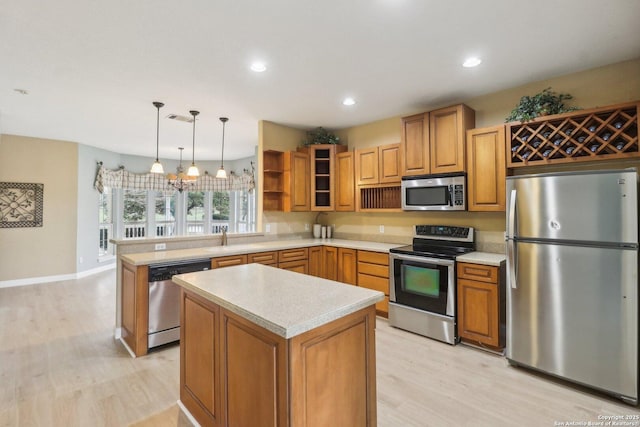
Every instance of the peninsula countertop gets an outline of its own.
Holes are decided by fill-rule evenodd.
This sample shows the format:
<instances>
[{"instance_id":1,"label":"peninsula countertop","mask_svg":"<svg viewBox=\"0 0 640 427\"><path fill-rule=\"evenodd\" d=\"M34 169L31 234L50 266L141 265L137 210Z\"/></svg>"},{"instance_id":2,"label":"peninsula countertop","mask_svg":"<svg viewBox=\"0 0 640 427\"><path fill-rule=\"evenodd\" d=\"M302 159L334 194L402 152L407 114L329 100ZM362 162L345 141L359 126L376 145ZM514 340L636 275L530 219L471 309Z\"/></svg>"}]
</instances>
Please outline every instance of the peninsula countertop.
<instances>
[{"instance_id":1,"label":"peninsula countertop","mask_svg":"<svg viewBox=\"0 0 640 427\"><path fill-rule=\"evenodd\" d=\"M282 250L323 245L380 252L389 252L390 248L401 246L401 244L339 239L293 239L289 240L280 240L242 244L185 249L167 250L122 255L121 260L133 265L147 265L177 261L201 259L260 252Z\"/></svg>"},{"instance_id":2,"label":"peninsula countertop","mask_svg":"<svg viewBox=\"0 0 640 427\"><path fill-rule=\"evenodd\" d=\"M380 292L259 264L249 264L173 276L173 281L184 288L286 339L290 338L350 314L384 299L384 294Z\"/></svg>"}]
</instances>

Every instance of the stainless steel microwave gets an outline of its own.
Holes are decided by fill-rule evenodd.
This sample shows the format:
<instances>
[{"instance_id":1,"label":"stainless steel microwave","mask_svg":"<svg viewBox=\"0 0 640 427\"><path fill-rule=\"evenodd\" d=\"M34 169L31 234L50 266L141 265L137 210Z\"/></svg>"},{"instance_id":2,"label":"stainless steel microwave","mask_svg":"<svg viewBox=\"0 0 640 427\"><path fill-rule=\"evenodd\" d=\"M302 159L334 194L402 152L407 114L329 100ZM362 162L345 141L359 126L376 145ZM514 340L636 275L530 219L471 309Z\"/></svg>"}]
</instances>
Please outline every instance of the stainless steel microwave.
<instances>
[{"instance_id":1,"label":"stainless steel microwave","mask_svg":"<svg viewBox=\"0 0 640 427\"><path fill-rule=\"evenodd\" d=\"M417 210L424 211L433 210L438 211L445 210L466 211L466 174L462 173L449 173L445 174L438 174L402 177L402 210Z\"/></svg>"}]
</instances>

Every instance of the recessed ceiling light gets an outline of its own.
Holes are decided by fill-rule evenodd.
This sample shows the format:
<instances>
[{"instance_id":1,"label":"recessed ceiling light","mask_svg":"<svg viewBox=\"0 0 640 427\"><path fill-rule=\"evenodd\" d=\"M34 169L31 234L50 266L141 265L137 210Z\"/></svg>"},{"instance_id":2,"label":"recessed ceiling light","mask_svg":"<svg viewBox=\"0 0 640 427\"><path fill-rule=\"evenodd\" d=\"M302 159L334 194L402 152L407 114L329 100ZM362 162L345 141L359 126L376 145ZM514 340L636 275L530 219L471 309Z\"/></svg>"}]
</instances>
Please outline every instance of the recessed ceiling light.
<instances>
[{"instance_id":1,"label":"recessed ceiling light","mask_svg":"<svg viewBox=\"0 0 640 427\"><path fill-rule=\"evenodd\" d=\"M251 64L250 69L255 72L264 72L266 69L266 65L262 62L255 62Z\"/></svg>"},{"instance_id":2,"label":"recessed ceiling light","mask_svg":"<svg viewBox=\"0 0 640 427\"><path fill-rule=\"evenodd\" d=\"M342 103L346 106L351 106L355 104L356 102L353 98L349 97L348 97L344 99Z\"/></svg>"},{"instance_id":3,"label":"recessed ceiling light","mask_svg":"<svg viewBox=\"0 0 640 427\"><path fill-rule=\"evenodd\" d=\"M463 64L463 67L469 68L478 66L482 62L481 59L480 59L476 57L473 57L466 59Z\"/></svg>"}]
</instances>

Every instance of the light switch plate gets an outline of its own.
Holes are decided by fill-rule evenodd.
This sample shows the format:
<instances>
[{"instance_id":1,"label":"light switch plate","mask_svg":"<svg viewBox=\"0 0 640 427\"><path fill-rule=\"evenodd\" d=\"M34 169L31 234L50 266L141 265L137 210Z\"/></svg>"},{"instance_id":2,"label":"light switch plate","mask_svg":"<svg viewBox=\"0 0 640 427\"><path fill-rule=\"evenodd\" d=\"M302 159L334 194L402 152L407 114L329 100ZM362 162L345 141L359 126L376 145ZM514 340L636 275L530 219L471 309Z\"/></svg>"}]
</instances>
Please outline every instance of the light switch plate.
<instances>
[{"instance_id":1,"label":"light switch plate","mask_svg":"<svg viewBox=\"0 0 640 427\"><path fill-rule=\"evenodd\" d=\"M384 233L385 232L384 229L385 228L384 225L380 225L379 227L379 231L380 233Z\"/></svg>"},{"instance_id":2,"label":"light switch plate","mask_svg":"<svg viewBox=\"0 0 640 427\"><path fill-rule=\"evenodd\" d=\"M266 224L265 227L265 231L266 233L270 233L271 229L271 225L270 224Z\"/></svg>"}]
</instances>

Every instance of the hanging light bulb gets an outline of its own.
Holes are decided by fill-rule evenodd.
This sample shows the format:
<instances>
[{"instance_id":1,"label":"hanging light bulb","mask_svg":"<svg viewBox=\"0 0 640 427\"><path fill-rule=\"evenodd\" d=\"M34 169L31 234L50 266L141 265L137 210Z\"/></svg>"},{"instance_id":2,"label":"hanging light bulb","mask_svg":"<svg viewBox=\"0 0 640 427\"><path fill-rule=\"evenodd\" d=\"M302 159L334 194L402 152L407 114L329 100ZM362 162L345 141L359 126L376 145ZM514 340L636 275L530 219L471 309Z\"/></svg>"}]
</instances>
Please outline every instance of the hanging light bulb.
<instances>
[{"instance_id":1,"label":"hanging light bulb","mask_svg":"<svg viewBox=\"0 0 640 427\"><path fill-rule=\"evenodd\" d=\"M197 167L195 164L195 131L196 117L199 113L198 111L192 110L191 109L190 113L193 117L193 134L192 159L192 163L188 170L187 175L190 177L197 177L200 175Z\"/></svg>"},{"instance_id":2,"label":"hanging light bulb","mask_svg":"<svg viewBox=\"0 0 640 427\"><path fill-rule=\"evenodd\" d=\"M224 165L224 145L225 129L225 125L226 123L229 119L225 117L221 117L219 118L223 125L222 140L222 152L221 165L216 174L216 178L221 179L226 179L227 177L226 170L225 172Z\"/></svg>"},{"instance_id":3,"label":"hanging light bulb","mask_svg":"<svg viewBox=\"0 0 640 427\"><path fill-rule=\"evenodd\" d=\"M153 104L157 109L157 134L156 153L156 157L155 161L152 166L150 172L153 173L163 174L164 172L162 164L159 161L159 112L160 108L164 106L164 104L160 102L153 102Z\"/></svg>"}]
</instances>

